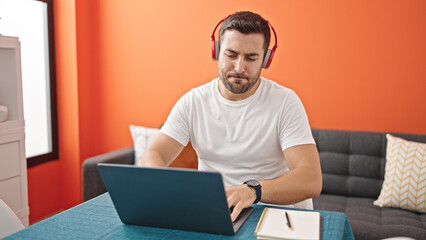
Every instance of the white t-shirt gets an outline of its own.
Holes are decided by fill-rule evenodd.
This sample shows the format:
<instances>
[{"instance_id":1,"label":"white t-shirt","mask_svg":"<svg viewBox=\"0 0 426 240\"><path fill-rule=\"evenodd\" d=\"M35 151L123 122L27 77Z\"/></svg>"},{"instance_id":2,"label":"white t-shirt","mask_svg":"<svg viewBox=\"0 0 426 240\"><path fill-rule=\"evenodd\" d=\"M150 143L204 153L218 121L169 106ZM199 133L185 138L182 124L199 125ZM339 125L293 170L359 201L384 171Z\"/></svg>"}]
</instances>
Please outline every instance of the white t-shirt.
<instances>
[{"instance_id":1,"label":"white t-shirt","mask_svg":"<svg viewBox=\"0 0 426 240\"><path fill-rule=\"evenodd\" d=\"M222 97L218 88L218 77L209 83L193 89L180 98L172 110L167 120L160 131L174 139L184 146L190 141L198 156L198 170L221 172L226 187L244 184L246 180L263 180L277 178L289 170L283 155L283 150L293 146L305 144L315 144L304 107L297 95L293 91L265 78L261 78L261 83L253 95L241 101L230 101Z\"/></svg>"}]
</instances>

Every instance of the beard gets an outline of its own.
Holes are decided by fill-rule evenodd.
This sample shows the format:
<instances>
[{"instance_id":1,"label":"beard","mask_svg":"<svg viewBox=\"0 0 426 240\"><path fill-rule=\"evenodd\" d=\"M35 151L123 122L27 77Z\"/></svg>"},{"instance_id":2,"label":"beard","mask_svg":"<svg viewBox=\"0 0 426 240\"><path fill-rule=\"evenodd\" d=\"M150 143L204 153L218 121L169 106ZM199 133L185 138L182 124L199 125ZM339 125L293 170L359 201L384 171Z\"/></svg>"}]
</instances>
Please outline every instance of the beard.
<instances>
[{"instance_id":1,"label":"beard","mask_svg":"<svg viewBox=\"0 0 426 240\"><path fill-rule=\"evenodd\" d=\"M235 73L224 73L220 71L219 70L219 75L221 80L224 85L231 93L236 94L241 94L246 92L249 90L256 84L260 77L261 70L259 70L254 76L250 78L249 76L245 74ZM231 83L230 78L236 78Z\"/></svg>"}]
</instances>

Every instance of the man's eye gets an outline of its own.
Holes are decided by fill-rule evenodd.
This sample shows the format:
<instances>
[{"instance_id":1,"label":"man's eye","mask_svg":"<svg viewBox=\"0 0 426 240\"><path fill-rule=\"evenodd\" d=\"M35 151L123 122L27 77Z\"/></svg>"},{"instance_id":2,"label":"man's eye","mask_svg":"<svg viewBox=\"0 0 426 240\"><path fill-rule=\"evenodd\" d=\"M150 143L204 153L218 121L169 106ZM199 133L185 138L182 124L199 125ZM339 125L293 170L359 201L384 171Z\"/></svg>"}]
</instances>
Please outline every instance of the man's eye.
<instances>
[{"instance_id":1,"label":"man's eye","mask_svg":"<svg viewBox=\"0 0 426 240\"><path fill-rule=\"evenodd\" d=\"M227 54L225 55L230 58L235 58L236 56L237 55Z\"/></svg>"},{"instance_id":2,"label":"man's eye","mask_svg":"<svg viewBox=\"0 0 426 240\"><path fill-rule=\"evenodd\" d=\"M256 61L258 59L256 58L248 58L249 61Z\"/></svg>"}]
</instances>

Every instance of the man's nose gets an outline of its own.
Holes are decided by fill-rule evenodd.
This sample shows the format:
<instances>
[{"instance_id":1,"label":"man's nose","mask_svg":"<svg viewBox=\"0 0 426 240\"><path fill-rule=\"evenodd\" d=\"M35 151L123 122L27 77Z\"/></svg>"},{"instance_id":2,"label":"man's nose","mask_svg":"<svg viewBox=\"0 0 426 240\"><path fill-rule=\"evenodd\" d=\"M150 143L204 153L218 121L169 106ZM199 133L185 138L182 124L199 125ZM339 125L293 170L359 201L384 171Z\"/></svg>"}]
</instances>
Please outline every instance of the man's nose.
<instances>
[{"instance_id":1,"label":"man's nose","mask_svg":"<svg viewBox=\"0 0 426 240\"><path fill-rule=\"evenodd\" d=\"M243 73L245 71L245 67L244 65L245 63L243 58L239 57L240 58L236 59L234 67L234 71L238 73Z\"/></svg>"}]
</instances>

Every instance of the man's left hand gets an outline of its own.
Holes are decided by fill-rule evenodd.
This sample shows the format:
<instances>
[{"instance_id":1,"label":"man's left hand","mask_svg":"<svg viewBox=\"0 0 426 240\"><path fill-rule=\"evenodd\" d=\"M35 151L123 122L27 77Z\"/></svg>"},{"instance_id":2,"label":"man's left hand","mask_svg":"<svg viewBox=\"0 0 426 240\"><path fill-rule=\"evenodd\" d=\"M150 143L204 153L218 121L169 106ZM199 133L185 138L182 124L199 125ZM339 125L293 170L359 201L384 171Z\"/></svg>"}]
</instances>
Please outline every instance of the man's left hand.
<instances>
[{"instance_id":1,"label":"man's left hand","mask_svg":"<svg viewBox=\"0 0 426 240\"><path fill-rule=\"evenodd\" d=\"M243 209L249 207L253 204L256 199L256 195L254 191L245 184L242 185L230 187L225 188L225 192L227 197L228 206L229 208L233 207L233 210L231 214L231 220L234 222L240 213Z\"/></svg>"}]
</instances>

